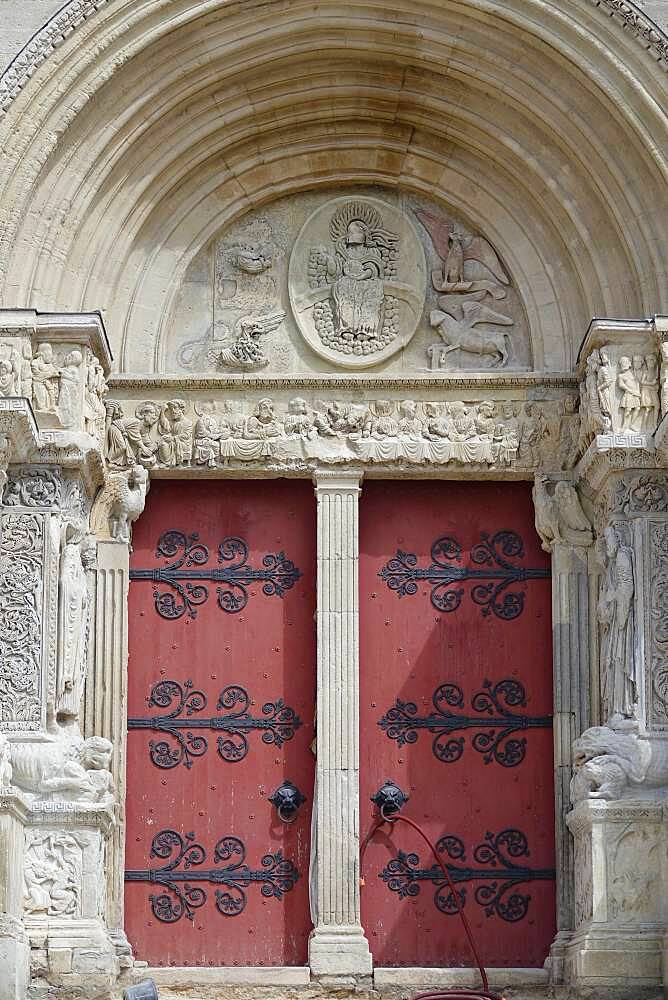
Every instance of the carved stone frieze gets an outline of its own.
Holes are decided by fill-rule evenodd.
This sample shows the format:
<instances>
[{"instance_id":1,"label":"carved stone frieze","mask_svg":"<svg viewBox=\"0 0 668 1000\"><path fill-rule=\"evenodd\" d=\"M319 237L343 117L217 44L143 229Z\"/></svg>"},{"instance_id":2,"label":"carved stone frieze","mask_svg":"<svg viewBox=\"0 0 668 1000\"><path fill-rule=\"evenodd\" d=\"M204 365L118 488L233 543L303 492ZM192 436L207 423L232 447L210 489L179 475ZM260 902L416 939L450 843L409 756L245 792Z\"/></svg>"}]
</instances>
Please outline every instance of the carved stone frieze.
<instances>
[{"instance_id":1,"label":"carved stone frieze","mask_svg":"<svg viewBox=\"0 0 668 1000\"><path fill-rule=\"evenodd\" d=\"M221 468L238 463L261 463L276 468L309 468L317 464L455 465L505 469L533 469L545 462L558 460L561 404L556 400L542 404L509 400L419 402L413 399L376 399L370 402L307 400L299 395L276 404L270 396L246 402L238 397L214 400L169 399L163 402L108 402L106 457L111 470L176 468L201 469Z\"/></svg>"},{"instance_id":2,"label":"carved stone frieze","mask_svg":"<svg viewBox=\"0 0 668 1000\"><path fill-rule=\"evenodd\" d=\"M24 906L26 914L33 916L81 916L82 847L72 834L54 830L47 831L29 830L27 834L24 868L25 891Z\"/></svg>"},{"instance_id":3,"label":"carved stone frieze","mask_svg":"<svg viewBox=\"0 0 668 1000\"><path fill-rule=\"evenodd\" d=\"M5 487L2 499L4 506L10 507L17 506L48 509L53 508L59 508L61 504L63 488L63 481L61 477L56 471L46 468L34 468L32 469L18 469L11 477Z\"/></svg>"},{"instance_id":4,"label":"carved stone frieze","mask_svg":"<svg viewBox=\"0 0 668 1000\"><path fill-rule=\"evenodd\" d=\"M42 654L45 535L45 521L40 513L6 512L0 515L0 730L32 730L40 728L42 713Z\"/></svg>"},{"instance_id":5,"label":"carved stone frieze","mask_svg":"<svg viewBox=\"0 0 668 1000\"><path fill-rule=\"evenodd\" d=\"M661 478L649 475L639 475L631 477L625 477L617 482L614 494L614 504L611 511L623 513L628 516L656 513L668 513L668 478Z\"/></svg>"}]
</instances>

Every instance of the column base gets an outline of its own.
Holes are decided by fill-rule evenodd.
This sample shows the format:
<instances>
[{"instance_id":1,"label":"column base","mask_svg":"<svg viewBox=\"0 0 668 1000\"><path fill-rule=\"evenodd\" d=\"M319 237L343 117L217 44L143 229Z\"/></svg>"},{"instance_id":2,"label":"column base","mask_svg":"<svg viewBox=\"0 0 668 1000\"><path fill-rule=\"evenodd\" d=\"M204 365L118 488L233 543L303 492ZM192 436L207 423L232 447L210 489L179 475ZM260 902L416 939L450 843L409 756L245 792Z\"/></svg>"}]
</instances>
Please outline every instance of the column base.
<instances>
[{"instance_id":1,"label":"column base","mask_svg":"<svg viewBox=\"0 0 668 1000\"><path fill-rule=\"evenodd\" d=\"M565 967L568 947L572 939L573 931L559 930L550 948L550 952L545 964L550 974L550 982L553 984L562 984L565 980Z\"/></svg>"},{"instance_id":2,"label":"column base","mask_svg":"<svg viewBox=\"0 0 668 1000\"><path fill-rule=\"evenodd\" d=\"M315 928L309 941L309 962L313 976L371 976L373 964L367 940L361 926L343 926Z\"/></svg>"},{"instance_id":3,"label":"column base","mask_svg":"<svg viewBox=\"0 0 668 1000\"><path fill-rule=\"evenodd\" d=\"M28 987L30 971L30 948L28 939L21 921L3 913L0 917L0 1000L24 1000Z\"/></svg>"},{"instance_id":4,"label":"column base","mask_svg":"<svg viewBox=\"0 0 668 1000\"><path fill-rule=\"evenodd\" d=\"M631 997L641 997L641 990L654 989L662 985L662 958L665 927L665 858L668 827L662 803L650 800L616 800L588 799L578 803L566 820L574 836L575 858L575 907L576 929L566 947L565 978L569 986L588 989L606 987L624 991Z\"/></svg>"},{"instance_id":5,"label":"column base","mask_svg":"<svg viewBox=\"0 0 668 1000\"><path fill-rule=\"evenodd\" d=\"M663 933L656 925L645 927L623 925L613 928L597 928L581 929L575 933L567 948L566 961L566 978L569 983L582 987L611 987L633 989L656 988L662 985L662 967Z\"/></svg>"}]
</instances>

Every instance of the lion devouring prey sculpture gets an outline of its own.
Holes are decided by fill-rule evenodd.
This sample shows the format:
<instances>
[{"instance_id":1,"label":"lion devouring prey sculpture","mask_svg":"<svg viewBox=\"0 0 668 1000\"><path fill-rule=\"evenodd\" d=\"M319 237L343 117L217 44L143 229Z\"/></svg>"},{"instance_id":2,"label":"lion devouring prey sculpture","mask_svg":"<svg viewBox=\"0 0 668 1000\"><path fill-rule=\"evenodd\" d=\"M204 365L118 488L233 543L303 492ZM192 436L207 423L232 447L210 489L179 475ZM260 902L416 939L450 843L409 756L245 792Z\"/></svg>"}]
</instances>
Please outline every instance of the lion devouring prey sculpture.
<instances>
[{"instance_id":1,"label":"lion devouring prey sculpture","mask_svg":"<svg viewBox=\"0 0 668 1000\"><path fill-rule=\"evenodd\" d=\"M624 732L603 726L587 729L573 744L574 773L571 782L571 800L576 803L585 799L617 799L630 796L641 786L645 788L660 788L668 785L668 749L663 743L651 742L631 732Z\"/></svg>"}]
</instances>

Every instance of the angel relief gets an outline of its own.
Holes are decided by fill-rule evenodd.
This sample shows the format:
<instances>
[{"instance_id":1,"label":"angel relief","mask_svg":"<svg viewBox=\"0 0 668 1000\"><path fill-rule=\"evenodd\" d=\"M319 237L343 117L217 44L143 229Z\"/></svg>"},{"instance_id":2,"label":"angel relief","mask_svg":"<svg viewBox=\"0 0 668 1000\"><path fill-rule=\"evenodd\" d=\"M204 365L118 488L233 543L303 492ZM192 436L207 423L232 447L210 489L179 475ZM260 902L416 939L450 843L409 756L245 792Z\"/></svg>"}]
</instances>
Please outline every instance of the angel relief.
<instances>
[{"instance_id":1,"label":"angel relief","mask_svg":"<svg viewBox=\"0 0 668 1000\"><path fill-rule=\"evenodd\" d=\"M309 344L320 355L348 367L365 367L385 359L405 345L415 331L424 300L425 269L423 252L415 234L404 216L391 206L366 199L337 199L320 207L307 221L297 239L290 262L290 295L296 321Z\"/></svg>"}]
</instances>

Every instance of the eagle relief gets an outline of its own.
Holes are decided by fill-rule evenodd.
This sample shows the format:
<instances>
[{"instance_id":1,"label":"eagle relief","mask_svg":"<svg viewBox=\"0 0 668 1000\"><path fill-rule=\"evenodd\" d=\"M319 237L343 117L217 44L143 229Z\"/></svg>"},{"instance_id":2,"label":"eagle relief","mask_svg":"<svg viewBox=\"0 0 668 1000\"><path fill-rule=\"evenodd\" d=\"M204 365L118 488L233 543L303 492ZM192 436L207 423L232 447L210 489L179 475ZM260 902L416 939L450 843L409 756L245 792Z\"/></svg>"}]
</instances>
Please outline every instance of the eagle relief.
<instances>
[{"instance_id":1,"label":"eagle relief","mask_svg":"<svg viewBox=\"0 0 668 1000\"><path fill-rule=\"evenodd\" d=\"M361 368L377 364L401 349L412 337L421 315L425 298L426 272L424 253L413 227L404 214L388 204L367 198L338 198L321 205L306 221L295 243L290 260L289 279L290 298L295 319L306 341L322 357L349 368Z\"/></svg>"}]
</instances>

